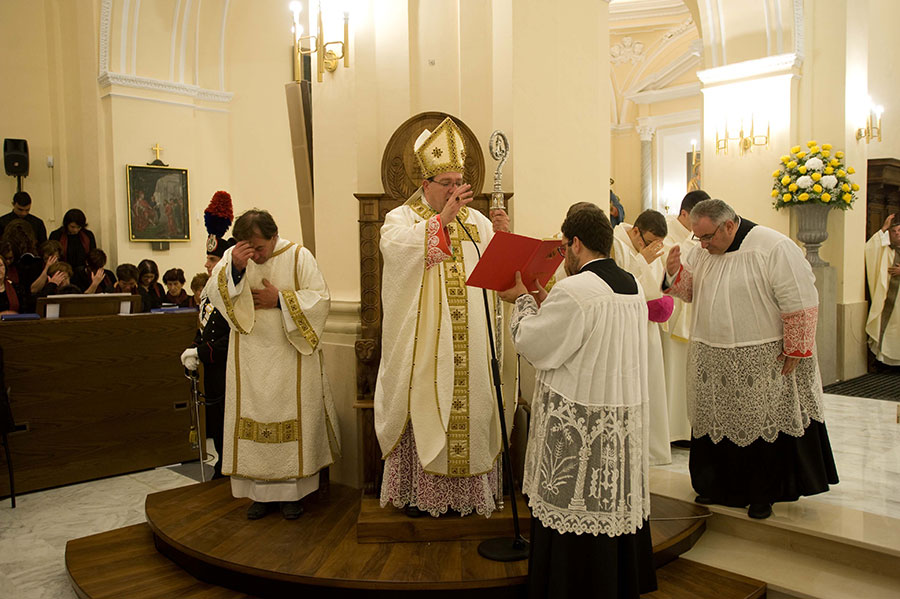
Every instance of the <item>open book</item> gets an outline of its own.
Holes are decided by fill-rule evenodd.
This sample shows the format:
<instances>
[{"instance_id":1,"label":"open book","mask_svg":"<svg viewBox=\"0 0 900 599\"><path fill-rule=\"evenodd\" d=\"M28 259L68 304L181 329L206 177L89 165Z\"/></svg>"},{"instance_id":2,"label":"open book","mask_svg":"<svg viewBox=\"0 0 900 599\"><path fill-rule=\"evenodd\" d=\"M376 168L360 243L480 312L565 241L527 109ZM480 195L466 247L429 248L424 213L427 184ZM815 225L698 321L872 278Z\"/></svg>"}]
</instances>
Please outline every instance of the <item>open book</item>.
<instances>
[{"instance_id":1,"label":"open book","mask_svg":"<svg viewBox=\"0 0 900 599\"><path fill-rule=\"evenodd\" d=\"M496 232L467 281L467 285L498 291L503 291L514 286L516 271L522 272L522 281L530 291L536 290L533 283L536 278L541 286L545 285L556 271L563 259L557 249L563 245L560 239L540 239L504 232Z\"/></svg>"}]
</instances>

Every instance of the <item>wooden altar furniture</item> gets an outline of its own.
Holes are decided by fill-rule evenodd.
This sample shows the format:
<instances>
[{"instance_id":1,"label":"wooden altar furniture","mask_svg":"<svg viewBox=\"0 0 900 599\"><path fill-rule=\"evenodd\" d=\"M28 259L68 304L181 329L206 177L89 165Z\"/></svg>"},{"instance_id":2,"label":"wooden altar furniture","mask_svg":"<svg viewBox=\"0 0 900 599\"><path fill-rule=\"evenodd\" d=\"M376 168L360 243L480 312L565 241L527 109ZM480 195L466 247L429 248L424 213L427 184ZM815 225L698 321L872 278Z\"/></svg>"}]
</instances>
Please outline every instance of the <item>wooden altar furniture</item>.
<instances>
[{"instance_id":1,"label":"wooden altar furniture","mask_svg":"<svg viewBox=\"0 0 900 599\"><path fill-rule=\"evenodd\" d=\"M0 325L0 346L3 350L6 380L16 430L8 435L18 493L73 483L196 459L198 455L189 442L190 412L190 385L178 356L192 341L197 325L197 313L171 313L50 319L5 322ZM0 477L0 497L10 493L6 477Z\"/></svg>"}]
</instances>

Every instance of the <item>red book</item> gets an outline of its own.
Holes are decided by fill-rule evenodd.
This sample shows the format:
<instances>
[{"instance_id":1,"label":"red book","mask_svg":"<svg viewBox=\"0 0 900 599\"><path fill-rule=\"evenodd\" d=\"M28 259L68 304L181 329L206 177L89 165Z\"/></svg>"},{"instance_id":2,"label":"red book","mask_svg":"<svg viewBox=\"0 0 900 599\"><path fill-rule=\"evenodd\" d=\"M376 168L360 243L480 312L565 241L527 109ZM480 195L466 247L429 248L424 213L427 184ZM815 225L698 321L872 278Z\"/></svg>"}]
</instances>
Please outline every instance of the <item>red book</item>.
<instances>
[{"instance_id":1,"label":"red book","mask_svg":"<svg viewBox=\"0 0 900 599\"><path fill-rule=\"evenodd\" d=\"M558 239L538 239L506 232L496 232L467 281L467 285L498 291L503 291L515 286L515 275L517 271L522 273L522 280L526 287L533 291L533 282L536 278L542 286L546 285L564 259L557 250L563 243Z\"/></svg>"}]
</instances>

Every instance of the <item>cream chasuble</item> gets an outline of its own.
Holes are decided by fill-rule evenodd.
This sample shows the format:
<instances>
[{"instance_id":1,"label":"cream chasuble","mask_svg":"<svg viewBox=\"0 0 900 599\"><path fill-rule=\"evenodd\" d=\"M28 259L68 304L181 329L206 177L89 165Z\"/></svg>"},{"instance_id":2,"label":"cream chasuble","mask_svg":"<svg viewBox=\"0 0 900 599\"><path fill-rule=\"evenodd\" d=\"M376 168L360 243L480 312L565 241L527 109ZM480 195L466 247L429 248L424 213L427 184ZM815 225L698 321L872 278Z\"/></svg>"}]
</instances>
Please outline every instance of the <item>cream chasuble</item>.
<instances>
[{"instance_id":1,"label":"cream chasuble","mask_svg":"<svg viewBox=\"0 0 900 599\"><path fill-rule=\"evenodd\" d=\"M374 400L376 433L384 456L390 454L411 422L418 458L426 474L454 477L468 477L491 472L502 446L498 409L490 375L490 355L481 288L468 288L464 282L479 259L473 243L456 221L447 226L452 256L440 250L441 224L437 213L425 202L421 187L405 204L387 213L381 232L380 248L384 259L382 353ZM493 234L492 223L478 211L463 207L458 217L483 253ZM505 386L503 395L509 430L516 402L515 389ZM514 362L514 353L506 352L506 362ZM489 302L494 306L494 293L488 292Z\"/></svg>"},{"instance_id":2,"label":"cream chasuble","mask_svg":"<svg viewBox=\"0 0 900 599\"><path fill-rule=\"evenodd\" d=\"M692 305L674 297L674 310L668 322L664 323L662 335L663 356L665 365L670 441L691 439L690 423L687 415L686 392L686 378L692 309ZM692 238L692 231L688 229L674 216L669 215L667 219L668 234L664 241L664 255L660 261L665 260L672 248L676 245L680 247L681 255L685 256L696 243Z\"/></svg>"},{"instance_id":3,"label":"cream chasuble","mask_svg":"<svg viewBox=\"0 0 900 599\"><path fill-rule=\"evenodd\" d=\"M900 288L900 277L891 277L886 269L891 266L900 266L900 253L890 247L889 232L878 230L866 243L865 249L867 276L871 301L871 305L866 325L869 346L878 361L890 365L900 365Z\"/></svg>"},{"instance_id":4,"label":"cream chasuble","mask_svg":"<svg viewBox=\"0 0 900 599\"><path fill-rule=\"evenodd\" d=\"M323 364L320 342L330 305L328 289L311 253L299 245L279 238L271 257L262 265L249 260L244 275L236 286L232 276L232 249L227 250L213 272L207 288L211 302L229 322L231 330L227 369L223 459L223 474L260 483L264 481L292 481L313 475L333 462L340 452L339 426ZM250 289L262 289L264 278L279 289L280 308L255 310ZM247 487L242 481L232 491ZM284 502L292 498L276 497ZM304 485L308 491L316 486Z\"/></svg>"},{"instance_id":5,"label":"cream chasuble","mask_svg":"<svg viewBox=\"0 0 900 599\"><path fill-rule=\"evenodd\" d=\"M649 411L650 437L649 452L650 465L667 464L671 462L671 450L668 418L667 385L666 371L663 356L660 324L647 320L650 406ZM647 302L662 297L661 287L664 276L664 264L663 257L655 259L650 265L635 249L628 235L631 225L623 222L615 227L611 256L619 267L633 275L641 287Z\"/></svg>"}]
</instances>

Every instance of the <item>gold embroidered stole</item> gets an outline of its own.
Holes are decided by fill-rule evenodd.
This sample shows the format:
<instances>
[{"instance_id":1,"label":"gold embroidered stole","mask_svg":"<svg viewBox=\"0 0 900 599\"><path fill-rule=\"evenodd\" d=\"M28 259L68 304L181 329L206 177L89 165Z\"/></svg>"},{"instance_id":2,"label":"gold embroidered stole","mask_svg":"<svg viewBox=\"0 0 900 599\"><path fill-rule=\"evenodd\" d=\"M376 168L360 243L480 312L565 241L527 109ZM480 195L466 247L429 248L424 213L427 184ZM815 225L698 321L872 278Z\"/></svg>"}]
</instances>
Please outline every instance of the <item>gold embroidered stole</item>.
<instances>
[{"instance_id":1,"label":"gold embroidered stole","mask_svg":"<svg viewBox=\"0 0 900 599\"><path fill-rule=\"evenodd\" d=\"M468 233L461 231L458 222L446 224L452 253L451 257L443 262L444 288L449 310L452 330L454 371L452 400L446 437L447 454L448 458L447 473L450 477L470 477L469 408L469 355L468 310L465 263L461 244L471 236L476 242L481 242L477 226L465 224L470 209L463 207L459 212L459 218ZM418 215L426 221L437 214L420 195L411 198L405 203ZM435 382L437 378L437 347L435 353ZM440 319L436 339L440 337ZM442 314L440 303L437 310Z\"/></svg>"},{"instance_id":2,"label":"gold embroidered stole","mask_svg":"<svg viewBox=\"0 0 900 599\"><path fill-rule=\"evenodd\" d=\"M301 386L302 378L302 355L297 351L296 358L296 402L297 418L279 422L259 422L241 415L240 335L246 333L238 327L238 334L233 336L236 381L235 390L235 425L232 454L232 474L237 476L246 475L238 471L238 440L244 440L259 443L296 443L298 455L298 475L265 480L292 480L304 476L303 460ZM299 305L295 295L289 290L283 290L280 296L301 333L315 350L320 340ZM227 280L222 275L225 271L224 267L220 272L219 281L220 290L226 300L226 308L232 317L233 307L227 292ZM300 285L298 271L299 255L301 246L297 244L294 259L294 288L299 291ZM291 244L272 254L273 258L289 249L295 244ZM257 476L252 479L260 480Z\"/></svg>"}]
</instances>

